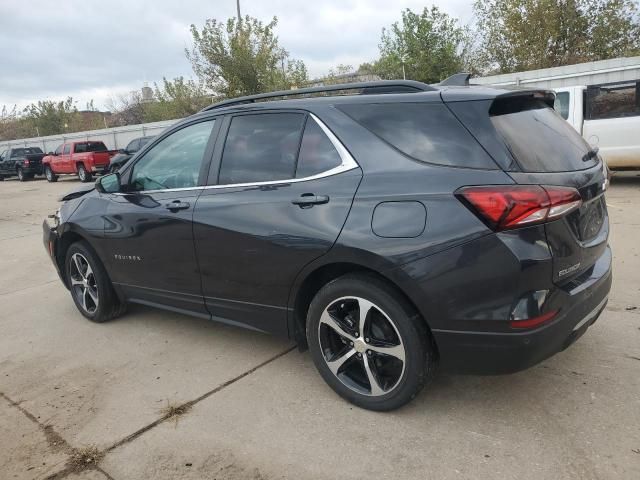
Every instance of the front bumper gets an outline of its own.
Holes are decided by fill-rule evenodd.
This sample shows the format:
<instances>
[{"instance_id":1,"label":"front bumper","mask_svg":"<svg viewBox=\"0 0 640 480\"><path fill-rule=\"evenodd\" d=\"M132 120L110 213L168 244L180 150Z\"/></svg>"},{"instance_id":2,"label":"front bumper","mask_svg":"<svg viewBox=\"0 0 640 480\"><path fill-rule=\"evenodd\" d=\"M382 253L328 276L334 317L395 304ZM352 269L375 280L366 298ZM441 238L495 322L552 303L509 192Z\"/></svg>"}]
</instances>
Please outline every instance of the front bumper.
<instances>
[{"instance_id":1,"label":"front bumper","mask_svg":"<svg viewBox=\"0 0 640 480\"><path fill-rule=\"evenodd\" d=\"M558 292L557 302L562 305L559 315L552 322L530 331L522 332L488 332L432 330L440 355L440 365L443 371L458 373L485 374L513 373L530 367L565 349L579 338L597 319L605 308L612 282L611 259L611 252L608 246L605 252L594 266L592 274L581 284L571 289Z\"/></svg>"},{"instance_id":2,"label":"front bumper","mask_svg":"<svg viewBox=\"0 0 640 480\"><path fill-rule=\"evenodd\" d=\"M45 219L43 223L43 241L45 249L57 272L61 280L66 284L59 264L57 260L57 250L59 242L59 236L57 226L51 224L48 219Z\"/></svg>"}]
</instances>

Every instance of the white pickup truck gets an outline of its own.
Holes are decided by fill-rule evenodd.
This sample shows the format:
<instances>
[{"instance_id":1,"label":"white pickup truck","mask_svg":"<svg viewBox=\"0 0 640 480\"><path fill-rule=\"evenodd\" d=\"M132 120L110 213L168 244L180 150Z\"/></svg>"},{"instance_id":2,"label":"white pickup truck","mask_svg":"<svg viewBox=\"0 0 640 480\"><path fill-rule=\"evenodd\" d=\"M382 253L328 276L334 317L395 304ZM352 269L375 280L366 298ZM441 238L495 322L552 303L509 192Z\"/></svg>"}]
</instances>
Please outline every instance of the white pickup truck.
<instances>
[{"instance_id":1,"label":"white pickup truck","mask_svg":"<svg viewBox=\"0 0 640 480\"><path fill-rule=\"evenodd\" d=\"M611 170L623 170L640 169L640 79L592 86L579 86L559 88L554 89L556 93L555 108L593 147L597 148Z\"/></svg>"}]
</instances>

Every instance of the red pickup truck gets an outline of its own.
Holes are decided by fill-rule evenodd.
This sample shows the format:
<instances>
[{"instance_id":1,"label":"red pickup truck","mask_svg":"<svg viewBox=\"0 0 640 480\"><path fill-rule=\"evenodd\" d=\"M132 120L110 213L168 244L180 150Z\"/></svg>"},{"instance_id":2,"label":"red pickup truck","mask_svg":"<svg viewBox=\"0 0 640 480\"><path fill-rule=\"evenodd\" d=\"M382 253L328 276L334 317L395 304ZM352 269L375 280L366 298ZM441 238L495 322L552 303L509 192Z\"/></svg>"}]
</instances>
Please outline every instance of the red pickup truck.
<instances>
[{"instance_id":1,"label":"red pickup truck","mask_svg":"<svg viewBox=\"0 0 640 480\"><path fill-rule=\"evenodd\" d=\"M77 174L79 178L82 182L88 182L92 179L92 175L96 173L101 173L108 170L111 157L118 153L118 150L108 150L104 143L100 141L80 141L61 144L55 151L44 157L42 161L45 176L49 182L56 182L59 174Z\"/></svg>"}]
</instances>

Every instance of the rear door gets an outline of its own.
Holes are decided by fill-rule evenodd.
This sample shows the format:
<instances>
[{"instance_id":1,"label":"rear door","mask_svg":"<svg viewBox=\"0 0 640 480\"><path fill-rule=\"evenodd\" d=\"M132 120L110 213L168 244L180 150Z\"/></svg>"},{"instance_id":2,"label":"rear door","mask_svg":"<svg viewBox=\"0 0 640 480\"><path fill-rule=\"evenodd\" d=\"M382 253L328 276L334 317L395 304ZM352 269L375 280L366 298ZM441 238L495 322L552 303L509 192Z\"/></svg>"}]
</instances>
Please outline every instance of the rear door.
<instances>
[{"instance_id":1,"label":"rear door","mask_svg":"<svg viewBox=\"0 0 640 480\"><path fill-rule=\"evenodd\" d=\"M607 184L606 170L601 159L578 133L541 99L528 96L499 98L494 101L489 111L490 120L498 135L517 165L509 174L518 184L529 184L572 187L578 190L582 199L581 207L560 219L546 224L547 239L553 255L554 281L563 282L575 277L589 269L603 253L606 247L609 230L608 219L604 194Z\"/></svg>"},{"instance_id":2,"label":"rear door","mask_svg":"<svg viewBox=\"0 0 640 480\"><path fill-rule=\"evenodd\" d=\"M291 285L296 275L305 265L326 252L332 247L346 219L361 176L359 167L333 134L314 116L305 112L288 111L284 112L239 114L227 118L220 137L209 176L209 185L199 198L194 215L194 234L206 305L215 318L263 331L286 334L287 302Z\"/></svg>"}]
</instances>

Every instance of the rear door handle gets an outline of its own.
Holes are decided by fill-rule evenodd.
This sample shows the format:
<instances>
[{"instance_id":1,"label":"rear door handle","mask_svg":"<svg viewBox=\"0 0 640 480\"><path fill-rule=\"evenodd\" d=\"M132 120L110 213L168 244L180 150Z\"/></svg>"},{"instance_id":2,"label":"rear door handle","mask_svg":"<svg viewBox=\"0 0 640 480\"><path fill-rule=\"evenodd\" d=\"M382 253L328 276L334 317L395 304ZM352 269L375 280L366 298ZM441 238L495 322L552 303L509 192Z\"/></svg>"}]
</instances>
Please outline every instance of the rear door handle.
<instances>
[{"instance_id":1,"label":"rear door handle","mask_svg":"<svg viewBox=\"0 0 640 480\"><path fill-rule=\"evenodd\" d=\"M315 205L325 204L329 202L329 196L323 195L316 195L309 193L301 195L298 199L293 200L292 203L299 206L301 208L309 208Z\"/></svg>"},{"instance_id":2,"label":"rear door handle","mask_svg":"<svg viewBox=\"0 0 640 480\"><path fill-rule=\"evenodd\" d=\"M182 202L178 200L175 200L175 201L165 204L165 207L169 210L173 212L180 210L188 209L191 205L187 202Z\"/></svg>"}]
</instances>

